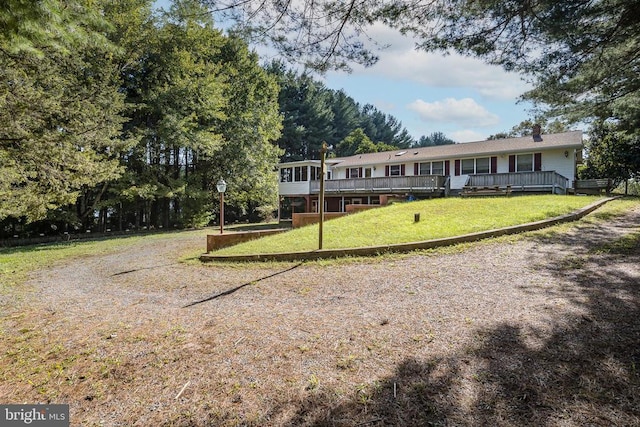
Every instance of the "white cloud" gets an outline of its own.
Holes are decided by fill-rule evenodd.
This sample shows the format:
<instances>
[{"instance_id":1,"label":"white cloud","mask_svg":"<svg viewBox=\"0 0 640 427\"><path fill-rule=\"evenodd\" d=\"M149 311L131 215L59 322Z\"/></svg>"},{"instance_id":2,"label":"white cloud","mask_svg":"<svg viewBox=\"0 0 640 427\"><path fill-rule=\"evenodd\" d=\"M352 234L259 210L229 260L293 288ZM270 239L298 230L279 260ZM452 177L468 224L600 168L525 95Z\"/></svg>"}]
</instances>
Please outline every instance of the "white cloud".
<instances>
[{"instance_id":1,"label":"white cloud","mask_svg":"<svg viewBox=\"0 0 640 427\"><path fill-rule=\"evenodd\" d=\"M354 66L354 74L360 74L382 76L398 80L415 82L425 86L450 88L457 87L466 87L476 90L481 96L495 100L514 100L530 88L516 73L508 73L498 66L489 65L478 59L455 54L429 53L415 49L414 41L396 31L377 23L369 29L368 35L382 45L389 44L388 48L377 51L381 60L373 67L367 68L360 66ZM372 42L367 44L369 48L376 49Z\"/></svg>"},{"instance_id":2,"label":"white cloud","mask_svg":"<svg viewBox=\"0 0 640 427\"><path fill-rule=\"evenodd\" d=\"M448 136L455 141L460 143L480 141L485 140L486 136L477 132L470 130L461 130L459 131L451 132Z\"/></svg>"},{"instance_id":3,"label":"white cloud","mask_svg":"<svg viewBox=\"0 0 640 427\"><path fill-rule=\"evenodd\" d=\"M422 120L443 124L446 123L453 123L461 127L487 127L497 125L500 120L498 116L490 112L470 98L464 98L459 100L452 98L447 98L443 100L429 103L419 99L408 105L407 108L417 113Z\"/></svg>"},{"instance_id":4,"label":"white cloud","mask_svg":"<svg viewBox=\"0 0 640 427\"><path fill-rule=\"evenodd\" d=\"M396 105L392 102L389 102L381 99L376 101L375 100L374 104L376 107L382 111L387 112L392 111L396 109Z\"/></svg>"}]
</instances>

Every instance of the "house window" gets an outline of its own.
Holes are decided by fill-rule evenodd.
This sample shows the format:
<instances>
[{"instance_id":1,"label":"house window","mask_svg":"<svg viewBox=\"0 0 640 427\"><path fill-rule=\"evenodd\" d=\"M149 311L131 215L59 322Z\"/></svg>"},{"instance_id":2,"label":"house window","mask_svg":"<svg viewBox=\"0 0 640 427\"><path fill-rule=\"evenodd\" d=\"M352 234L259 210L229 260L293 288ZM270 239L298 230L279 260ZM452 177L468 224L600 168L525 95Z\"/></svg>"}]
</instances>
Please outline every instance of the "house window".
<instances>
[{"instance_id":1,"label":"house window","mask_svg":"<svg viewBox=\"0 0 640 427\"><path fill-rule=\"evenodd\" d=\"M429 162L425 163L420 163L419 166L419 175L430 175L431 173L431 163Z\"/></svg>"},{"instance_id":2,"label":"house window","mask_svg":"<svg viewBox=\"0 0 640 427\"><path fill-rule=\"evenodd\" d=\"M516 172L529 172L533 171L533 154L525 154L521 155L516 155Z\"/></svg>"},{"instance_id":3,"label":"house window","mask_svg":"<svg viewBox=\"0 0 640 427\"><path fill-rule=\"evenodd\" d=\"M320 178L320 168L318 167L311 167L311 179L312 181L319 180Z\"/></svg>"},{"instance_id":4,"label":"house window","mask_svg":"<svg viewBox=\"0 0 640 427\"><path fill-rule=\"evenodd\" d=\"M474 174L475 170L474 166L474 159L463 159L462 162L462 173L463 175L470 174Z\"/></svg>"},{"instance_id":5,"label":"house window","mask_svg":"<svg viewBox=\"0 0 640 427\"><path fill-rule=\"evenodd\" d=\"M286 168L282 168L281 170L281 173L280 182L292 182L292 168L290 167Z\"/></svg>"},{"instance_id":6,"label":"house window","mask_svg":"<svg viewBox=\"0 0 640 427\"><path fill-rule=\"evenodd\" d=\"M478 174L485 173L489 173L490 171L490 158L486 157L488 158L477 158L476 161L476 172L474 172Z\"/></svg>"},{"instance_id":7,"label":"house window","mask_svg":"<svg viewBox=\"0 0 640 427\"><path fill-rule=\"evenodd\" d=\"M328 170L326 173L326 178L327 180L331 180L332 178L332 172Z\"/></svg>"},{"instance_id":8,"label":"house window","mask_svg":"<svg viewBox=\"0 0 640 427\"><path fill-rule=\"evenodd\" d=\"M308 181L308 167L306 166L299 166L294 168L294 180L295 182Z\"/></svg>"},{"instance_id":9,"label":"house window","mask_svg":"<svg viewBox=\"0 0 640 427\"><path fill-rule=\"evenodd\" d=\"M359 174L360 169L358 168L349 168L349 170L348 174L349 178L358 178L360 177Z\"/></svg>"},{"instance_id":10,"label":"house window","mask_svg":"<svg viewBox=\"0 0 640 427\"><path fill-rule=\"evenodd\" d=\"M441 162L432 162L431 165L431 174L434 175L444 175L444 162L440 161Z\"/></svg>"},{"instance_id":11,"label":"house window","mask_svg":"<svg viewBox=\"0 0 640 427\"><path fill-rule=\"evenodd\" d=\"M366 168L364 168L364 177L367 178L371 178L372 176L372 168L370 167Z\"/></svg>"},{"instance_id":12,"label":"house window","mask_svg":"<svg viewBox=\"0 0 640 427\"><path fill-rule=\"evenodd\" d=\"M401 176L401 165L390 165L389 172L389 176Z\"/></svg>"}]
</instances>

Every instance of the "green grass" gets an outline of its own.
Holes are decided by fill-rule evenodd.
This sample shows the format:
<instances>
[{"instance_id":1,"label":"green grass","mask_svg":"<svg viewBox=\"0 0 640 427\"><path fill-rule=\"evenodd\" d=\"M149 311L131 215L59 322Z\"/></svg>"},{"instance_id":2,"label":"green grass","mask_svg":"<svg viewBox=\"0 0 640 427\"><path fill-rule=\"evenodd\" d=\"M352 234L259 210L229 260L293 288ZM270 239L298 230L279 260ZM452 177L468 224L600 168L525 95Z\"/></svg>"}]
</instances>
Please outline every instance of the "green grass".
<instances>
[{"instance_id":1,"label":"green grass","mask_svg":"<svg viewBox=\"0 0 640 427\"><path fill-rule=\"evenodd\" d=\"M505 198L447 198L395 204L390 206L371 210L325 222L323 233L323 249L348 248L394 244L427 240L454 236L532 222L572 212L597 200L597 196L585 197L548 195L531 195ZM289 252L314 250L318 248L318 224L215 251L215 254L240 254ZM420 213L421 221L414 223L414 213Z\"/></svg>"},{"instance_id":2,"label":"green grass","mask_svg":"<svg viewBox=\"0 0 640 427\"><path fill-rule=\"evenodd\" d=\"M326 222L324 228L324 248L368 246L425 240L441 237L446 237L538 220L572 211L595 201L598 197L548 196L523 196L507 198L488 198L466 199L452 198L397 204L387 207L373 210ZM28 273L66 259L110 253L134 244L143 239L166 239L182 236L186 233L200 233L206 239L207 230L198 230L92 241L74 242L4 249L0 249L0 291L22 282ZM318 230L316 225L224 249L215 253L267 253L309 250L317 249ZM618 216L638 203L637 199L611 202L590 215L594 220ZM413 223L414 213L421 213L421 222ZM192 256L196 260L201 251Z\"/></svg>"}]
</instances>

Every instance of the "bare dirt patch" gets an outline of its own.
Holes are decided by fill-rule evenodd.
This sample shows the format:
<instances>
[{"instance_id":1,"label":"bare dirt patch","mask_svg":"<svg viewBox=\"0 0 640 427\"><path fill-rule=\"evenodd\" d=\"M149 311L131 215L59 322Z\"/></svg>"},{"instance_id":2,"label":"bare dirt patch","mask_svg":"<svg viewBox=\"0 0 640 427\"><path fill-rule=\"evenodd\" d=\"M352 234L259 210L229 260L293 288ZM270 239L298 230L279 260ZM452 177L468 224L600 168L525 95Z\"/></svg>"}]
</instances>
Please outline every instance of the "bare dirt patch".
<instances>
[{"instance_id":1,"label":"bare dirt patch","mask_svg":"<svg viewBox=\"0 0 640 427\"><path fill-rule=\"evenodd\" d=\"M640 249L637 239L624 239L640 230L640 210L636 209L624 217L556 233L533 233L522 239L501 239L472 245L452 253L390 257L350 263L252 264L243 266L187 265L177 262L179 254L203 246L202 236L144 241L120 253L90 257L35 273L28 284L31 294L5 299L1 324L0 401L4 403L39 402L70 403L72 425L137 426L182 426L233 425L268 426L497 425L597 426L640 425Z\"/></svg>"}]
</instances>

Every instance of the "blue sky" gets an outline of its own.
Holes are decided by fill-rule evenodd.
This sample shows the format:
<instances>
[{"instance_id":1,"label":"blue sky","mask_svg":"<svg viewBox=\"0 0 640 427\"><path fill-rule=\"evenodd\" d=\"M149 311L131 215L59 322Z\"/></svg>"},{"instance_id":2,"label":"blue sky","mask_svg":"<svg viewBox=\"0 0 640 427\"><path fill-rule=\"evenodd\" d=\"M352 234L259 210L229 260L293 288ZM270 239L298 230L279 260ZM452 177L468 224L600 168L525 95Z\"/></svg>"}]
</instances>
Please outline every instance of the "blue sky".
<instances>
[{"instance_id":1,"label":"blue sky","mask_svg":"<svg viewBox=\"0 0 640 427\"><path fill-rule=\"evenodd\" d=\"M332 72L325 77L327 86L334 89L342 88L358 102L373 104L381 110L398 118L415 138L440 131L458 142L478 141L498 132L507 131L530 117L530 104L517 103L518 97L529 88L518 75L506 72L499 67L488 65L479 60L455 54L428 53L414 50L414 41L383 25L374 25L368 32L368 36L380 43L389 44L389 48L379 52L380 61L371 68L356 66L351 74Z\"/></svg>"},{"instance_id":2,"label":"blue sky","mask_svg":"<svg viewBox=\"0 0 640 427\"><path fill-rule=\"evenodd\" d=\"M390 45L385 49L377 52L380 59L376 65L366 68L354 64L352 73L330 72L323 76L316 76L332 89L342 89L358 103L375 105L380 111L395 116L414 138L440 131L457 142L485 140L489 135L508 130L522 121L531 118L528 104L517 102L518 97L529 88L518 75L504 72L501 68L485 64L479 60L454 54L425 53L414 49L414 41L385 26L376 24L367 33L369 38L381 45ZM255 48L265 61L275 54L262 47ZM155 5L167 8L171 0L157 0Z\"/></svg>"}]
</instances>

